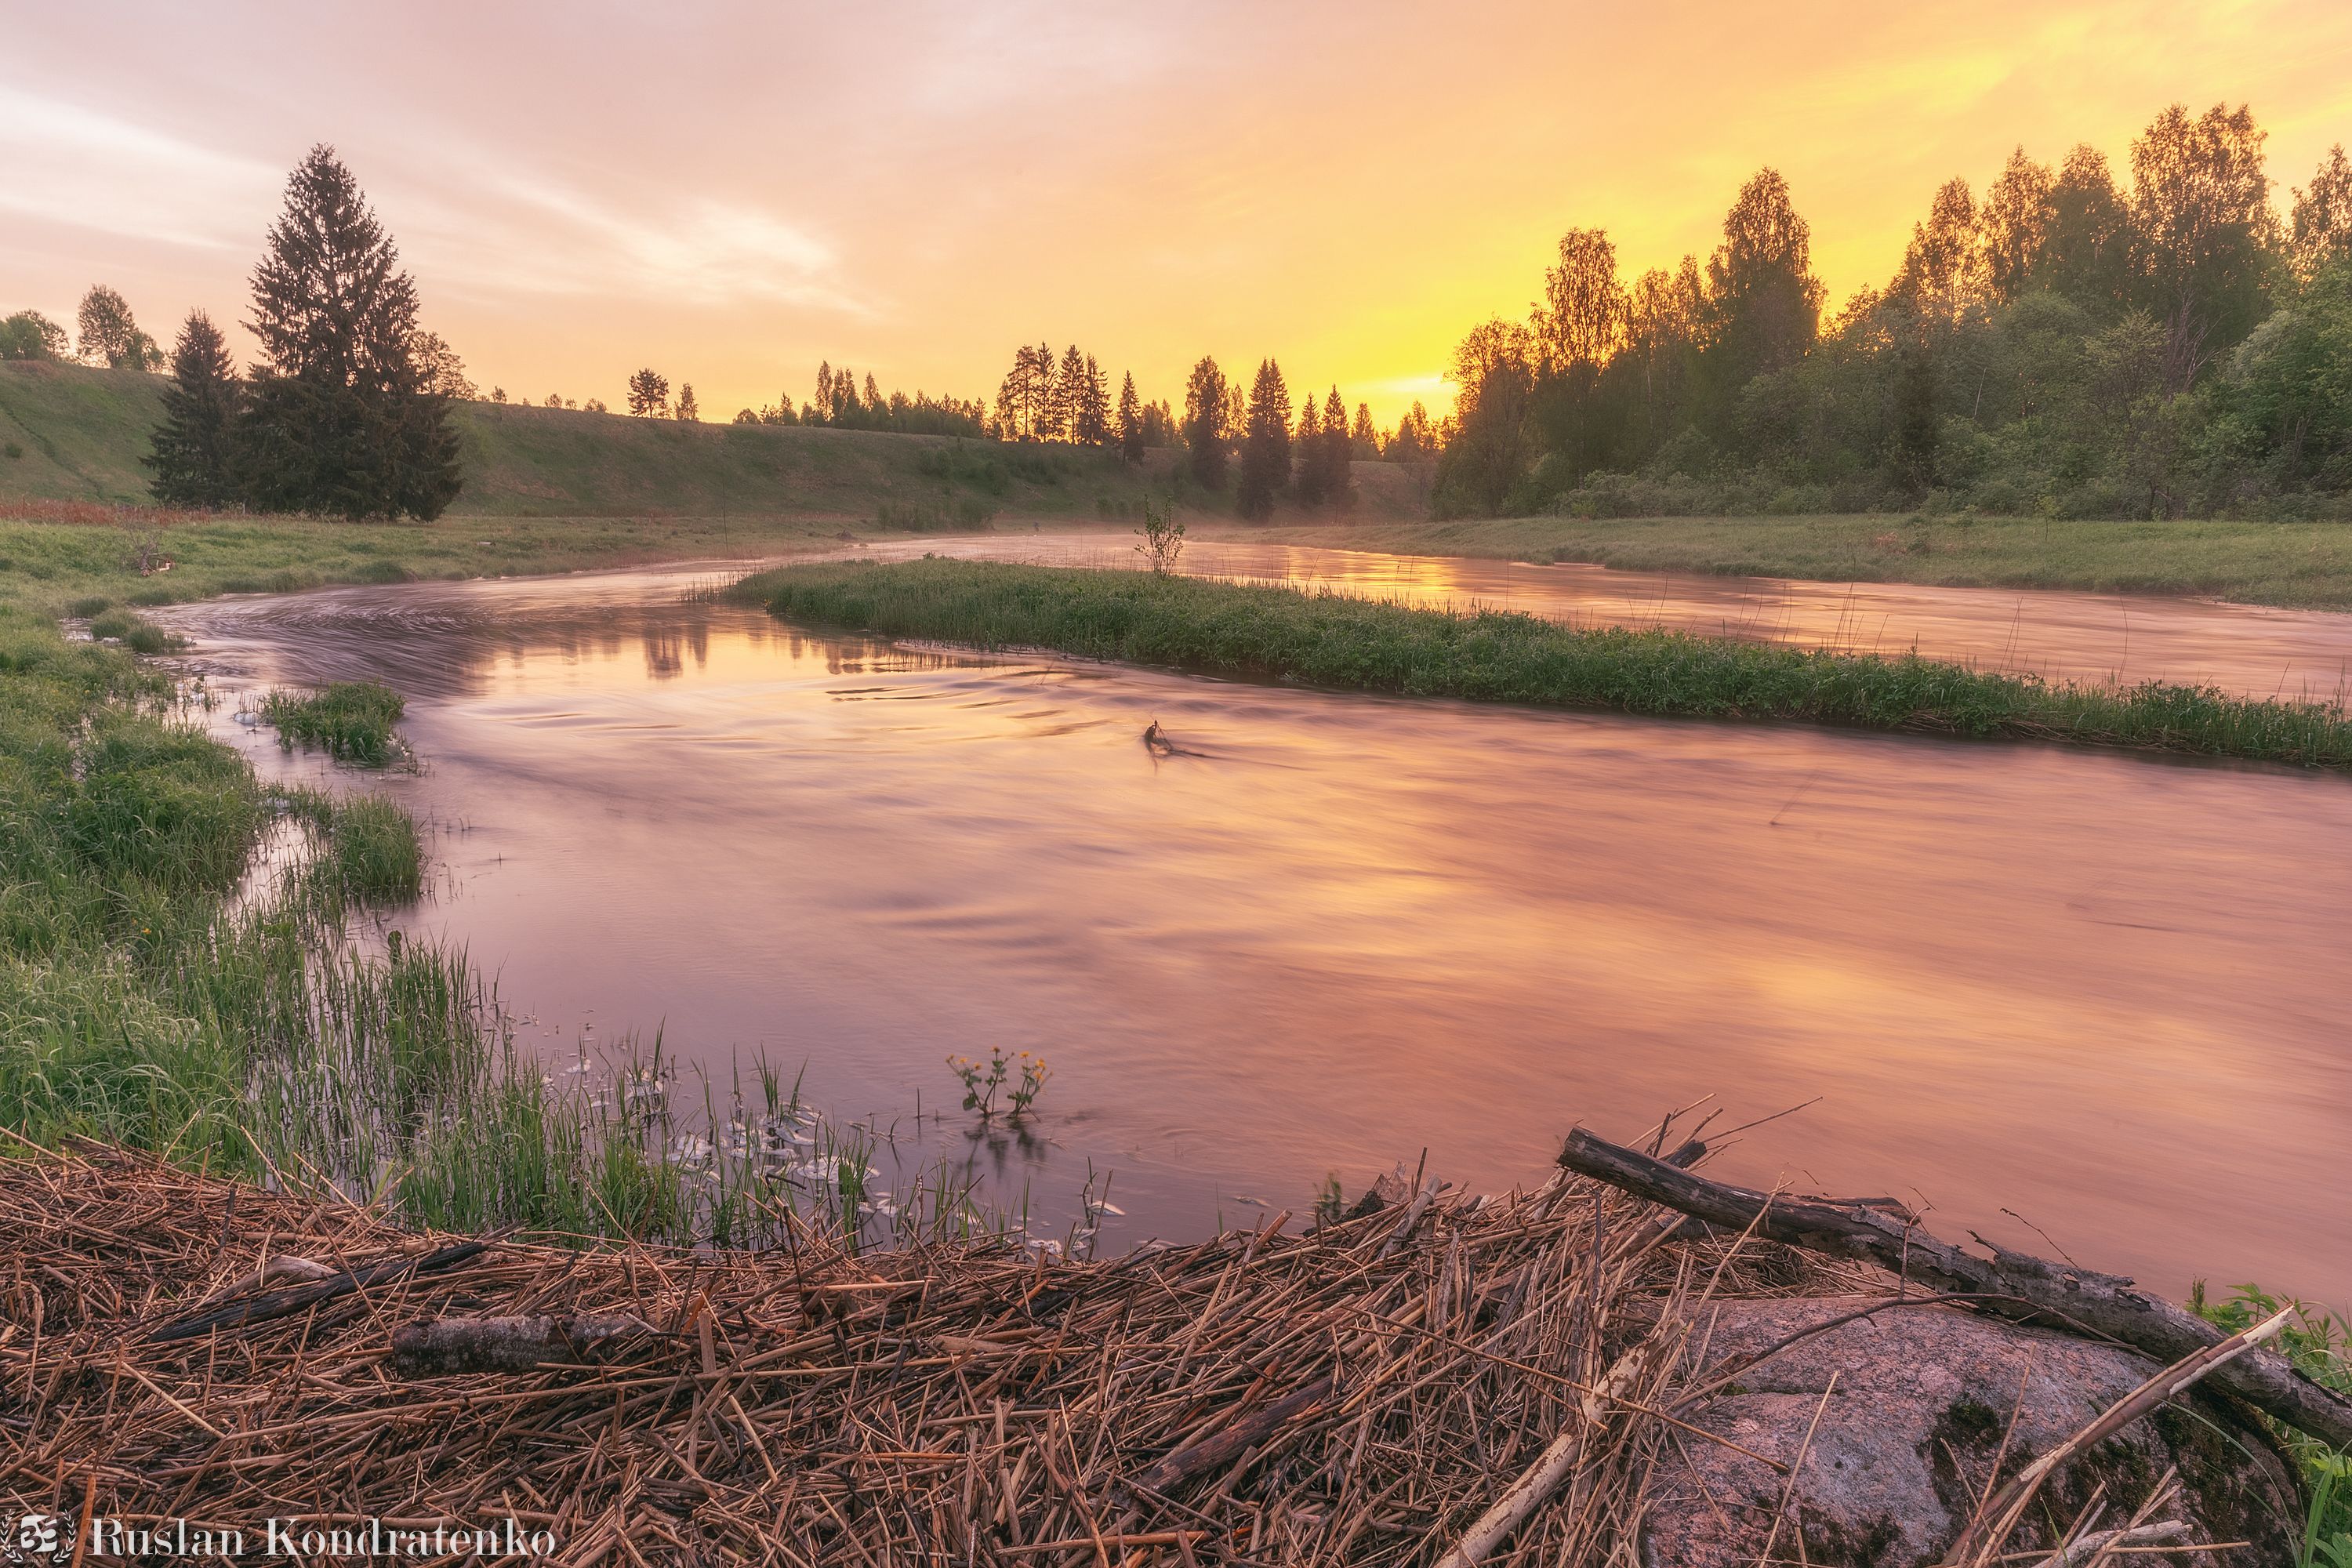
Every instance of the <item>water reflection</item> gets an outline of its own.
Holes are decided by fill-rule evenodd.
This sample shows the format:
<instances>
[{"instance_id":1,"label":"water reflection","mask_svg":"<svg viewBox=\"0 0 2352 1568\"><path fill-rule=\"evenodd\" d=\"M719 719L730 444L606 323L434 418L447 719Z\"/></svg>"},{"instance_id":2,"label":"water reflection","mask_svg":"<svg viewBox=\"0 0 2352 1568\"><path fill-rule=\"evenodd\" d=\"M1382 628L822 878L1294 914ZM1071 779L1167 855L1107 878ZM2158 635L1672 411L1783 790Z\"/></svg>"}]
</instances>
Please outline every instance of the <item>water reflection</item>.
<instances>
[{"instance_id":1,"label":"water reflection","mask_svg":"<svg viewBox=\"0 0 2352 1568\"><path fill-rule=\"evenodd\" d=\"M1188 544L1181 563L1186 572L1256 582L1277 582L1449 607L1492 605L1585 624L1650 626L1851 651L1898 654L1915 648L1927 657L2058 680L2212 684L2243 695L2337 699L2352 680L2352 615L2285 611L2214 602L2137 595L1931 587L1612 571L1594 566L1407 556L1234 540L1202 540ZM884 557L924 552L1124 569L1140 564L1129 539L1114 533L974 539L874 546L864 552Z\"/></svg>"},{"instance_id":2,"label":"water reflection","mask_svg":"<svg viewBox=\"0 0 2352 1568\"><path fill-rule=\"evenodd\" d=\"M1327 1171L1355 1185L1400 1157L1480 1186L1535 1179L1573 1121L1623 1131L1710 1092L1745 1115L1822 1097L1732 1152L1735 1177L1925 1197L1941 1226L2047 1247L2000 1211L2012 1207L2078 1255L2179 1291L2198 1273L2352 1300L2341 1196L2352 1173L2341 945L2352 924L2352 788L2336 777L2015 747L1395 701L813 636L735 607L678 601L692 574L635 574L533 583L412 585L190 607L173 618L245 680L385 678L407 691L424 773L389 784L454 831L437 843L455 886L422 916L469 947L551 1056L636 1029L710 1072L719 1101L756 1056L806 1071L803 1095L903 1143L902 1159L976 1161L1010 1201L1067 1208L1088 1167L1116 1172L1111 1243L1307 1206ZM944 1058L995 1046L1045 1054L1056 1068L1032 1144L962 1118ZM316 766L238 731L265 768ZM1155 718L1190 755L1155 756L1139 737Z\"/></svg>"}]
</instances>

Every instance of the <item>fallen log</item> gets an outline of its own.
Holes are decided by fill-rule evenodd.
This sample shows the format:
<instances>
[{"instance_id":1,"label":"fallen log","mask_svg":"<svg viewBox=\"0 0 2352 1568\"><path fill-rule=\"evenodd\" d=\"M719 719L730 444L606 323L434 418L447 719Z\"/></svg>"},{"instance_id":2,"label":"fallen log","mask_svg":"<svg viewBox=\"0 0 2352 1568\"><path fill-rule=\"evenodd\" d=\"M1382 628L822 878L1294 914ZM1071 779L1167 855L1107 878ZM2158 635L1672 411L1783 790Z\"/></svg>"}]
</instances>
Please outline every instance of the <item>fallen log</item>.
<instances>
[{"instance_id":1,"label":"fallen log","mask_svg":"<svg viewBox=\"0 0 2352 1568\"><path fill-rule=\"evenodd\" d=\"M337 1275L319 1282L235 1301L226 1306L166 1323L150 1331L144 1338L151 1343L170 1342L293 1315L327 1301L412 1273L432 1273L458 1266L488 1250L488 1242L467 1242L417 1256L390 1259Z\"/></svg>"},{"instance_id":2,"label":"fallen log","mask_svg":"<svg viewBox=\"0 0 2352 1568\"><path fill-rule=\"evenodd\" d=\"M2011 1251L1978 1238L1992 1256L1981 1258L1867 1205L1768 1194L1709 1180L1577 1129L1569 1137L1558 1162L1568 1169L1727 1230L1754 1232L1779 1242L1838 1258L1868 1261L1941 1293L1970 1298L1966 1306L2009 1321L2103 1338L2134 1348L2168 1364L2231 1339L2221 1329L2121 1278ZM2338 1447L2352 1445L2352 1401L2306 1378L2276 1352L2254 1348L2211 1371L2208 1383L2284 1424Z\"/></svg>"},{"instance_id":3,"label":"fallen log","mask_svg":"<svg viewBox=\"0 0 2352 1568\"><path fill-rule=\"evenodd\" d=\"M548 1365L588 1365L593 1353L612 1344L655 1334L652 1326L630 1313L577 1315L446 1318L402 1324L392 1333L393 1368L408 1377L435 1377L476 1373L529 1373Z\"/></svg>"},{"instance_id":4,"label":"fallen log","mask_svg":"<svg viewBox=\"0 0 2352 1568\"><path fill-rule=\"evenodd\" d=\"M1328 1374L1162 1457L1135 1478L1139 1485L1151 1492L1164 1492L1195 1474L1237 1458L1292 1421L1329 1403L1337 1390L1336 1381Z\"/></svg>"},{"instance_id":5,"label":"fallen log","mask_svg":"<svg viewBox=\"0 0 2352 1568\"><path fill-rule=\"evenodd\" d=\"M262 1288L289 1280L317 1281L333 1278L340 1271L299 1257L282 1255L267 1258L252 1271L210 1293L196 1304L199 1308L207 1308Z\"/></svg>"}]
</instances>

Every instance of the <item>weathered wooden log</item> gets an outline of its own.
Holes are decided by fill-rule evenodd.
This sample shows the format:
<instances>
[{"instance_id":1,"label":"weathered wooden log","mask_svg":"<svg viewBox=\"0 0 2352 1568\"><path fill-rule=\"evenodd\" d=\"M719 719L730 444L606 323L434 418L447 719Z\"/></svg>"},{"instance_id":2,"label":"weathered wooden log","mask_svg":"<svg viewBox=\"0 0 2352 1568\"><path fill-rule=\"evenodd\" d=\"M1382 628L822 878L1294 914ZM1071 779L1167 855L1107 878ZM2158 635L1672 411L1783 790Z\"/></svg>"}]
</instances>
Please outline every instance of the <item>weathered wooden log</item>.
<instances>
[{"instance_id":1,"label":"weathered wooden log","mask_svg":"<svg viewBox=\"0 0 2352 1568\"><path fill-rule=\"evenodd\" d=\"M447 1318L402 1324L392 1332L394 1371L408 1377L434 1377L476 1373L529 1373L548 1365L587 1365L601 1348L656 1332L645 1321L629 1314L597 1315Z\"/></svg>"},{"instance_id":2,"label":"weathered wooden log","mask_svg":"<svg viewBox=\"0 0 2352 1568\"><path fill-rule=\"evenodd\" d=\"M1336 1380L1328 1374L1162 1457L1137 1476L1138 1485L1153 1491L1165 1492L1189 1477L1236 1458L1288 1423L1328 1403L1337 1392Z\"/></svg>"},{"instance_id":3,"label":"weathered wooden log","mask_svg":"<svg viewBox=\"0 0 2352 1568\"><path fill-rule=\"evenodd\" d=\"M1570 1170L1730 1231L1746 1231L1830 1256L1872 1262L1937 1291L1972 1298L1968 1307L2015 1321L2111 1340L2170 1363L2231 1338L2221 1329L2126 1279L1983 1244L1992 1257L1981 1258L1867 1205L1786 1198L1710 1181L1578 1129L1569 1138L1558 1162ZM2352 1445L2352 1402L2304 1376L2277 1353L2258 1348L2213 1370L2208 1383L2280 1421L2338 1447Z\"/></svg>"},{"instance_id":4,"label":"weathered wooden log","mask_svg":"<svg viewBox=\"0 0 2352 1568\"><path fill-rule=\"evenodd\" d=\"M416 1256L386 1260L292 1289L248 1298L160 1326L144 1336L149 1343L169 1342L196 1337L217 1330L233 1329L292 1315L344 1295L413 1273L432 1273L456 1267L488 1250L488 1243L469 1241Z\"/></svg>"},{"instance_id":5,"label":"weathered wooden log","mask_svg":"<svg viewBox=\"0 0 2352 1568\"><path fill-rule=\"evenodd\" d=\"M341 1271L299 1257L281 1255L267 1258L252 1271L210 1293L195 1305L205 1308L265 1287L290 1280L310 1282L333 1279Z\"/></svg>"}]
</instances>

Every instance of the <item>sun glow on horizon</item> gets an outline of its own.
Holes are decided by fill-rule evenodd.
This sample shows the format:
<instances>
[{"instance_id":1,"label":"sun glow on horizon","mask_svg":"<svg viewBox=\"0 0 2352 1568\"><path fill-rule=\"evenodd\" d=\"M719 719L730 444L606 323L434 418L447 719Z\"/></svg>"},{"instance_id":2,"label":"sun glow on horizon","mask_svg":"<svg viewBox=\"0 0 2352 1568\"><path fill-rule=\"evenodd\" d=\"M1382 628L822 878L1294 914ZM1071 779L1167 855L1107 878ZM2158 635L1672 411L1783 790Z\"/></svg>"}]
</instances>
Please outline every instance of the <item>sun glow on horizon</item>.
<instances>
[{"instance_id":1,"label":"sun glow on horizon","mask_svg":"<svg viewBox=\"0 0 2352 1568\"><path fill-rule=\"evenodd\" d=\"M1832 303L1886 279L1935 187L1957 174L1981 190L2014 145L2053 163L2082 141L2125 166L2132 135L2168 103L2248 102L2270 133L2271 173L2283 197L2352 126L2352 11L2316 0L1940 4L1895 11L1829 0L1796 21L1702 0L1634 16L1596 6L1502 4L1436 24L1404 5L1255 10L1198 1L1150 15L919 5L888 19L721 5L684 18L426 6L400 37L375 37L361 18L232 5L203 16L27 10L11 25L26 87L0 89L0 310L33 307L63 321L91 281L120 287L159 338L192 306L234 323L285 173L313 141L331 142L352 165L419 278L427 325L452 342L484 390L619 402L623 381L642 364L694 385L707 419L810 393L821 360L872 373L885 388L988 398L1020 342L1073 343L1180 407L1186 372L1205 353L1234 376L1272 355L1297 390L1332 386L1388 426L1414 401L1444 414L1453 345L1487 316L1524 319L1562 229L1608 228L1627 277L1710 250L1738 184L1766 163L1788 175ZM272 85L226 103L202 85L242 70ZM104 33L110 71L84 71Z\"/></svg>"}]
</instances>

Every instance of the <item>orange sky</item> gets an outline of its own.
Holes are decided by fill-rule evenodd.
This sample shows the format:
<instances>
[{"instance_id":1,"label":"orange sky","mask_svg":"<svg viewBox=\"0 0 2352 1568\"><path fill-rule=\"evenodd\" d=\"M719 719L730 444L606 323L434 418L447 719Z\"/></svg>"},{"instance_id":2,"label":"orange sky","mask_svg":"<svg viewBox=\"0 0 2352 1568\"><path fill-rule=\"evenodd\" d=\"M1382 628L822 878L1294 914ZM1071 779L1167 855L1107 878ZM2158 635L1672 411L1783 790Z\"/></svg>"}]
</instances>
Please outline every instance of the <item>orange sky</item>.
<instances>
[{"instance_id":1,"label":"orange sky","mask_svg":"<svg viewBox=\"0 0 2352 1568\"><path fill-rule=\"evenodd\" d=\"M1233 371L1273 353L1293 380L1368 401L1385 423L1417 395L1439 408L1450 345L1487 313L1524 314L1561 228L1606 226L1630 272L1706 247L1739 181L1768 162L1789 176L1833 299L1885 278L1934 186L1957 173L1982 186L2016 142L2052 161L2080 140L2123 158L2133 132L2167 102L2247 101L2266 129L2281 200L2352 127L2352 7L2338 0L1975 0L1970 5L1687 0L1627 5L68 5L0 0L12 68L0 89L0 311L32 306L65 322L88 282L113 282L161 340L193 304L233 319L286 172L313 140L337 144L404 248L426 310L485 388L620 401L625 374L643 363L695 384L706 418L810 389L820 358L874 371L884 385L989 395L1018 341L1072 342L1176 402L1191 361L1208 351Z\"/></svg>"}]
</instances>

